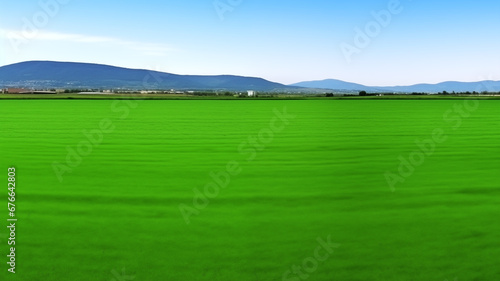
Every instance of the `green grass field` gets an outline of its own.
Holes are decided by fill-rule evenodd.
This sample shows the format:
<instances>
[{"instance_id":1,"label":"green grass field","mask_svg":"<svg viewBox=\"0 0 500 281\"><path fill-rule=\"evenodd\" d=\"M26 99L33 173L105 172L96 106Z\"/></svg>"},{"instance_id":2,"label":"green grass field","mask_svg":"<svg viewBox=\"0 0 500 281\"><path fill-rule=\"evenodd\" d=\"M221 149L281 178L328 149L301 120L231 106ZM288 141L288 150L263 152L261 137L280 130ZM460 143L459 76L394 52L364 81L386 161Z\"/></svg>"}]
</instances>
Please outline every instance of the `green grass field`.
<instances>
[{"instance_id":1,"label":"green grass field","mask_svg":"<svg viewBox=\"0 0 500 281\"><path fill-rule=\"evenodd\" d=\"M2 270L0 280L144 280L229 280L256 281L266 280L413 281L475 280L480 281L500 280L500 239L500 105L498 101L477 101L449 100L443 101L383 100L224 101L210 100L160 101L66 100L1 100L0 105L0 173L4 173L4 195L0 202L3 221L0 232ZM16 167L16 275L7 272L7 167ZM401 158L412 159L416 163L399 171ZM224 188L216 187L211 173L218 174ZM419 150L418 141L426 145L426 153L412 153ZM293 117L276 118L285 109ZM328 240L337 244L334 248L321 246ZM385 179L390 170L393 179L392 186Z\"/></svg>"}]
</instances>

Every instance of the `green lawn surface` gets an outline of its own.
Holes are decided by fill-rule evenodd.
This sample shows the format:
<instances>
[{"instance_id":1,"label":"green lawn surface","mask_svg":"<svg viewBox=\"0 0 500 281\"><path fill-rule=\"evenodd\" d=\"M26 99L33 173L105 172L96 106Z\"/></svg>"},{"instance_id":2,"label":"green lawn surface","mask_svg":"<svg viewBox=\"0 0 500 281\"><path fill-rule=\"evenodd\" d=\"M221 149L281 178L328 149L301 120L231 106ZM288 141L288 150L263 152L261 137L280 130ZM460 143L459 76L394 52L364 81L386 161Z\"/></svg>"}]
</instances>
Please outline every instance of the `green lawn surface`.
<instances>
[{"instance_id":1,"label":"green lawn surface","mask_svg":"<svg viewBox=\"0 0 500 281\"><path fill-rule=\"evenodd\" d=\"M500 224L500 105L499 101L431 100L308 100L230 101L208 100L158 101L132 100L1 100L0 105L0 173L4 174L4 195L0 201L2 222L0 226L1 280L144 280L222 280L261 281L265 280L412 281L487 281L500 280ZM16 274L8 273L7 217L7 167L16 167ZM214 182L211 173L228 176L225 187L216 187L215 195L203 189ZM404 175L400 174L401 159L412 160L419 165L403 166ZM320 245L329 239L336 244L332 253ZM429 143L427 154L420 151L418 143ZM233 175L228 172L228 163L239 170ZM285 120L279 118L285 111L292 116ZM388 173L399 181L387 182ZM326 258L319 261L316 249ZM439 131L439 143L432 138Z\"/></svg>"}]
</instances>

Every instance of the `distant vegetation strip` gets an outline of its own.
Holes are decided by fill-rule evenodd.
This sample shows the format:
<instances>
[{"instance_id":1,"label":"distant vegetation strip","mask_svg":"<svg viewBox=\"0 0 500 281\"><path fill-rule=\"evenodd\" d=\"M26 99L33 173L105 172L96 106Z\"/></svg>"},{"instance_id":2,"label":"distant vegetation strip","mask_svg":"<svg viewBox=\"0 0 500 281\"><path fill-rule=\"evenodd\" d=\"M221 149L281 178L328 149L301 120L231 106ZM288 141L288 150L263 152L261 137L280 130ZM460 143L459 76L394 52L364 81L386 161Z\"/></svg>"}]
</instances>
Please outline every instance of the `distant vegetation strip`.
<instances>
[{"instance_id":1,"label":"distant vegetation strip","mask_svg":"<svg viewBox=\"0 0 500 281\"><path fill-rule=\"evenodd\" d=\"M0 100L27 100L34 99L69 100L73 99L78 100L109 100L126 99L149 100L451 100L470 99L493 100L500 100L500 93L496 94L478 95L456 94L452 95L448 94L418 95L406 94L394 95L396 94L383 95L377 94L369 95L332 95L328 94L318 95L261 95L254 97L226 95L199 95L167 94L87 94L83 95L77 94L68 94L0 94Z\"/></svg>"}]
</instances>

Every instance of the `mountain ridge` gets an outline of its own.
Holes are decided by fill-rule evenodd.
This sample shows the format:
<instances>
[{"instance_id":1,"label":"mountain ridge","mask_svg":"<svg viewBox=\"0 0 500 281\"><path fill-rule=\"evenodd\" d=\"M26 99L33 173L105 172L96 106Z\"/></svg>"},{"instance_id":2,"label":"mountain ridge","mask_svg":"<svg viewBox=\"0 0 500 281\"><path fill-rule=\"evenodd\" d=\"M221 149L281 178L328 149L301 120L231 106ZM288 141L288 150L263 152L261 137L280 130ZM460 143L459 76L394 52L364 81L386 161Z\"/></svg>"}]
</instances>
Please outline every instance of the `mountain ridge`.
<instances>
[{"instance_id":1,"label":"mountain ridge","mask_svg":"<svg viewBox=\"0 0 500 281\"><path fill-rule=\"evenodd\" d=\"M0 85L4 86L52 88L112 88L135 89L168 89L191 90L248 90L267 91L294 90L298 87L284 85L279 83L269 81L262 78L231 75L214 75L210 76L196 75L181 75L143 69L134 69L101 64L70 62L42 61L27 61L0 67Z\"/></svg>"}]
</instances>

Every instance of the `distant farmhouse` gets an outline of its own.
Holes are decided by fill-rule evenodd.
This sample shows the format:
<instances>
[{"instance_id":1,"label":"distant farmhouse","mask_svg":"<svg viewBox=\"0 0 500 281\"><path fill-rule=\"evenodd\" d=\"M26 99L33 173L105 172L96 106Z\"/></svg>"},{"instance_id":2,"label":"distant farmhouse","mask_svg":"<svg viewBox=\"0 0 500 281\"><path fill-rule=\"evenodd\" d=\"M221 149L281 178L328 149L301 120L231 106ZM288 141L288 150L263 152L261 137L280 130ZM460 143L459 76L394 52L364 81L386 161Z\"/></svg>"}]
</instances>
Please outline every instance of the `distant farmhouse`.
<instances>
[{"instance_id":1,"label":"distant farmhouse","mask_svg":"<svg viewBox=\"0 0 500 281\"><path fill-rule=\"evenodd\" d=\"M252 90L248 90L250 91L247 91L249 97L251 97L256 96L256 92Z\"/></svg>"}]
</instances>

